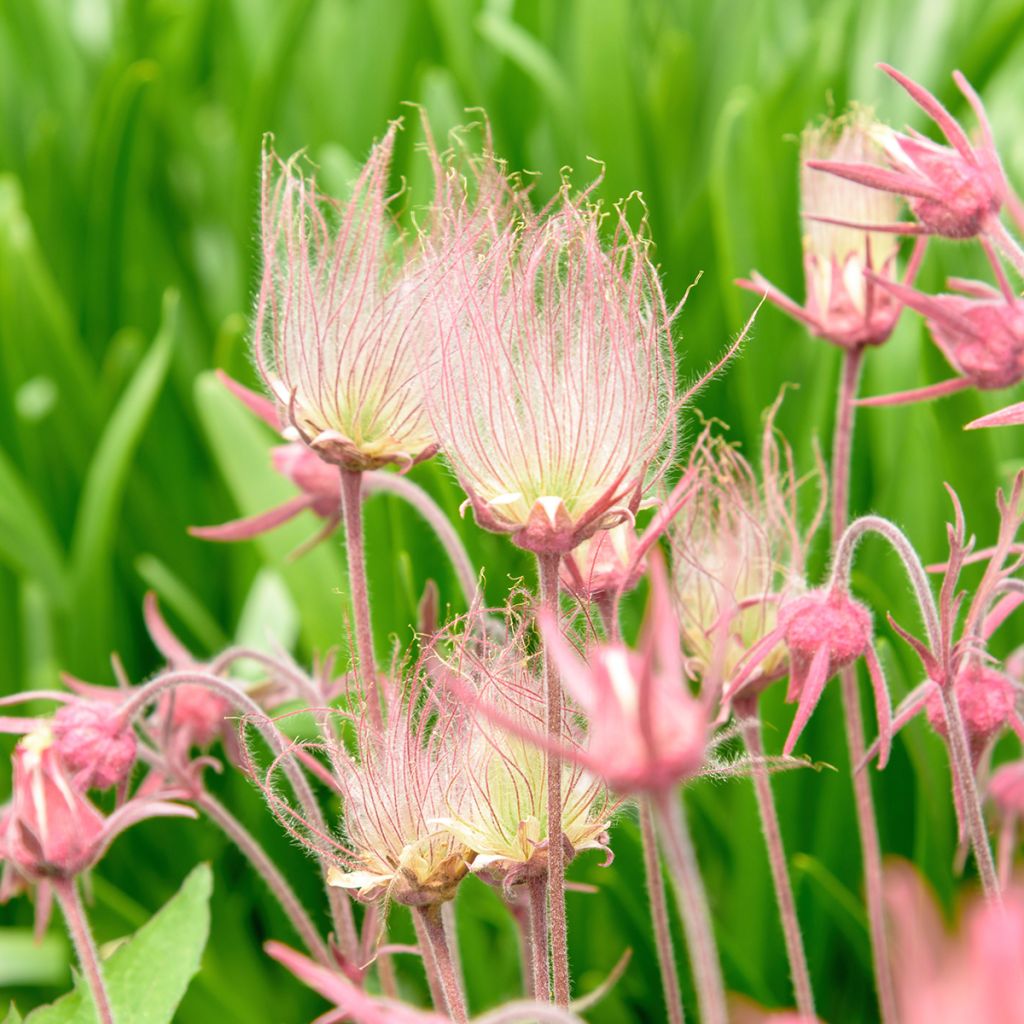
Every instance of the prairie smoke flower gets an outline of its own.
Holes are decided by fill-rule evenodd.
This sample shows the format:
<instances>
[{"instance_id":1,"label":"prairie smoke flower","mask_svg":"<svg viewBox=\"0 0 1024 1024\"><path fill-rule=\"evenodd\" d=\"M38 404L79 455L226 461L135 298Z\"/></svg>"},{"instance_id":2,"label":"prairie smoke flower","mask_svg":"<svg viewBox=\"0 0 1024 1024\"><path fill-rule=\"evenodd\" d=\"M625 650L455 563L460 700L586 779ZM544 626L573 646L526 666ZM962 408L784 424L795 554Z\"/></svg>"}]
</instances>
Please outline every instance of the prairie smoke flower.
<instances>
[{"instance_id":1,"label":"prairie smoke flower","mask_svg":"<svg viewBox=\"0 0 1024 1024\"><path fill-rule=\"evenodd\" d=\"M52 724L54 745L61 759L71 773L76 784L82 788L106 789L126 781L136 761L138 746L134 730L104 702L77 699L71 701L56 711Z\"/></svg>"},{"instance_id":2,"label":"prairie smoke flower","mask_svg":"<svg viewBox=\"0 0 1024 1024\"><path fill-rule=\"evenodd\" d=\"M565 189L557 210L495 237L486 255L458 261L445 288L434 292L442 333L434 386L427 393L431 419L481 527L510 534L517 545L538 553L566 553L595 532L631 520L674 444L676 406L671 321L657 273L649 257L646 240L632 232L620 210L610 248L600 238L604 213L584 199L574 200Z\"/></svg>"},{"instance_id":3,"label":"prairie smoke flower","mask_svg":"<svg viewBox=\"0 0 1024 1024\"><path fill-rule=\"evenodd\" d=\"M736 282L743 288L766 296L783 311L806 325L815 336L847 349L884 343L891 334L901 311L901 304L891 293L880 291L874 282L864 277L871 270L884 280L896 280L898 244L893 234L869 230L872 224L889 222L898 215L900 204L896 197L849 181L839 180L814 169L822 159L878 165L884 155L875 138L878 125L866 111L856 110L844 117L806 130L802 136L800 177L806 298L802 307L755 271L749 279ZM908 280L913 278L922 253L916 252L907 270Z\"/></svg>"},{"instance_id":4,"label":"prairie smoke flower","mask_svg":"<svg viewBox=\"0 0 1024 1024\"><path fill-rule=\"evenodd\" d=\"M388 214L388 178L398 124L392 124L382 140L374 146L346 204L319 194L314 177L303 174L296 156L283 163L271 152L264 152L262 179L262 246L264 269L254 328L257 365L274 397L285 412L290 429L324 460L355 472L395 464L404 469L436 452L436 441L423 408L420 384L420 349L428 324L421 314L432 271L427 263L414 268L393 239L395 227Z\"/></svg>"},{"instance_id":5,"label":"prairie smoke flower","mask_svg":"<svg viewBox=\"0 0 1024 1024\"><path fill-rule=\"evenodd\" d=\"M690 459L690 470L694 475L694 497L673 520L668 531L673 551L672 586L682 626L683 645L692 674L716 673L723 684L733 679L745 654L777 627L779 606L805 590L805 550L822 517L827 496L822 467L817 468L822 499L807 531L800 531L797 502L799 484L790 448L775 434L774 423L778 402L769 411L761 445L760 476L738 450L708 428L699 437ZM748 683L759 688L785 674L788 662L785 646L781 642L762 659Z\"/></svg>"},{"instance_id":6,"label":"prairie smoke flower","mask_svg":"<svg viewBox=\"0 0 1024 1024\"><path fill-rule=\"evenodd\" d=\"M542 733L546 716L542 656L528 650L524 625L513 610L508 635L500 641L488 637L488 618L482 613L471 613L462 623L434 637L431 645L438 682L477 711L459 752L466 793L460 807L440 822L474 853L472 871L503 886L508 895L516 883L546 874L549 841L545 751L529 738ZM562 760L562 839L569 857L588 849L605 850L610 861L607 832L614 807L603 787L572 760ZM562 740L582 755L584 738L570 714L566 714Z\"/></svg>"},{"instance_id":7,"label":"prairie smoke flower","mask_svg":"<svg viewBox=\"0 0 1024 1024\"><path fill-rule=\"evenodd\" d=\"M936 144L915 132L905 134L886 129L877 130L876 137L884 149L890 167L884 168L846 156L812 160L809 166L869 188L905 196L918 223L901 224L871 221L866 225L907 234L934 234L957 239L971 238L990 229L1006 197L1008 187L982 103L978 95L959 71L953 73L954 81L974 111L981 130L981 141L973 146L962 128L931 92L892 67L881 63L879 67L898 82L939 127L950 145Z\"/></svg>"},{"instance_id":8,"label":"prairie smoke flower","mask_svg":"<svg viewBox=\"0 0 1024 1024\"><path fill-rule=\"evenodd\" d=\"M968 1021L1013 1024L1024 1022L1024 892L1017 888L1006 892L1002 903L985 903L972 899L962 916L956 934L950 934L940 916L931 894L910 866L889 870L886 893L892 931L893 966L900 1020L906 1024L961 1024Z\"/></svg>"}]
</instances>

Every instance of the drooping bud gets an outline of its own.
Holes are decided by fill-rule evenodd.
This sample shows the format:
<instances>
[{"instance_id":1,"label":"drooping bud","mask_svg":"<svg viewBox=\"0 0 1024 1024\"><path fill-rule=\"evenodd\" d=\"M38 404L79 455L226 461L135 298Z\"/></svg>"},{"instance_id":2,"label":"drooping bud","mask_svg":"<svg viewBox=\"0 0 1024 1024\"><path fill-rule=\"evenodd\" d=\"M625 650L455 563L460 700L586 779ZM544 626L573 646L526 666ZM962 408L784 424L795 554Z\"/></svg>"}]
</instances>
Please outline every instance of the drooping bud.
<instances>
[{"instance_id":1,"label":"drooping bud","mask_svg":"<svg viewBox=\"0 0 1024 1024\"><path fill-rule=\"evenodd\" d=\"M107 704L79 699L70 702L57 710L52 725L55 746L62 760L82 788L106 789L122 782L129 776L137 755L137 741L133 729Z\"/></svg>"}]
</instances>

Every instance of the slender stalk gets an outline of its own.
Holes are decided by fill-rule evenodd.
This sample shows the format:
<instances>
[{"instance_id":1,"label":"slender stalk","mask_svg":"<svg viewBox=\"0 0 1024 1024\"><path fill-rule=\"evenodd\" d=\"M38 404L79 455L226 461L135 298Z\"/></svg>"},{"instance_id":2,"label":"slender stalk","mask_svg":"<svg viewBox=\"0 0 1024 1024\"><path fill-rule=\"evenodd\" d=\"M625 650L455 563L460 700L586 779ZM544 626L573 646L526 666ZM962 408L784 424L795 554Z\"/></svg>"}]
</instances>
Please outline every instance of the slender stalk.
<instances>
[{"instance_id":1,"label":"slender stalk","mask_svg":"<svg viewBox=\"0 0 1024 1024\"><path fill-rule=\"evenodd\" d=\"M411 915L416 933L433 1006L438 1013L444 1015L449 1015L451 1011L449 1007L445 989L442 983L432 943L429 936L419 908L413 908Z\"/></svg>"},{"instance_id":2,"label":"slender stalk","mask_svg":"<svg viewBox=\"0 0 1024 1024\"><path fill-rule=\"evenodd\" d=\"M360 675L364 682L371 720L378 729L382 727L381 695L379 691L375 663L372 625L369 604L364 547L362 505L362 472L341 469L341 504L345 530L349 588L354 620L356 647Z\"/></svg>"},{"instance_id":3,"label":"slender stalk","mask_svg":"<svg viewBox=\"0 0 1024 1024\"><path fill-rule=\"evenodd\" d=\"M987 232L987 237L1004 255L1014 267L1018 274L1024 277L1024 250L1014 237L1005 227L997 217L992 217L989 222Z\"/></svg>"},{"instance_id":4,"label":"slender stalk","mask_svg":"<svg viewBox=\"0 0 1024 1024\"><path fill-rule=\"evenodd\" d=\"M233 814L210 793L202 791L193 798L193 802L210 818L241 851L264 880L286 914L308 950L317 960L326 965L333 965L334 961L330 955L325 942L288 882L260 844Z\"/></svg>"},{"instance_id":5,"label":"slender stalk","mask_svg":"<svg viewBox=\"0 0 1024 1024\"><path fill-rule=\"evenodd\" d=\"M115 1019L102 975L99 956L78 891L76 880L72 878L54 878L49 881L60 904L80 964L92 994L99 1020L103 1024L114 1024Z\"/></svg>"},{"instance_id":6,"label":"slender stalk","mask_svg":"<svg viewBox=\"0 0 1024 1024\"><path fill-rule=\"evenodd\" d=\"M1017 816L1006 812L1000 830L998 852L998 867L1000 882L1003 888L1009 885L1013 865L1014 853L1017 841Z\"/></svg>"},{"instance_id":7,"label":"slender stalk","mask_svg":"<svg viewBox=\"0 0 1024 1024\"><path fill-rule=\"evenodd\" d=\"M880 844L868 773L852 769L851 773L862 852L865 889L873 963L882 1024L895 1024L896 1008L884 916L885 912ZM832 468L832 545L834 552L848 522L850 478L855 405L864 352L860 347L845 350L837 402ZM849 666L840 672L841 692L851 766L859 765L863 761L865 750L863 724L855 667Z\"/></svg>"},{"instance_id":8,"label":"slender stalk","mask_svg":"<svg viewBox=\"0 0 1024 1024\"><path fill-rule=\"evenodd\" d=\"M558 749L562 741L563 702L560 682L553 660L545 649L544 663L548 734L551 742L546 754L548 861L549 940L552 965L554 1003L568 1009L570 995L570 986L564 880L565 872L565 857L562 826L562 762ZM541 606L557 617L558 610L560 556L556 554L537 554Z\"/></svg>"},{"instance_id":9,"label":"slender stalk","mask_svg":"<svg viewBox=\"0 0 1024 1024\"><path fill-rule=\"evenodd\" d=\"M550 967L548 956L547 899L546 882L544 876L538 875L529 880L527 884L528 942L531 979L532 997L541 1002L549 1001L551 996Z\"/></svg>"},{"instance_id":10,"label":"slender stalk","mask_svg":"<svg viewBox=\"0 0 1024 1024\"><path fill-rule=\"evenodd\" d=\"M940 688L947 725L949 754L954 783L959 797L959 805L966 822L967 828L986 899L996 903L1001 902L1001 890L993 858L976 785L973 766L965 729L958 703L953 692L953 686Z\"/></svg>"},{"instance_id":11,"label":"slender stalk","mask_svg":"<svg viewBox=\"0 0 1024 1024\"><path fill-rule=\"evenodd\" d=\"M814 999L806 957L774 796L768 772L763 763L764 754L761 725L755 704L749 716L744 719L743 738L753 763L753 778L759 813L789 962L797 1008L801 1016L811 1019L815 1017Z\"/></svg>"},{"instance_id":12,"label":"slender stalk","mask_svg":"<svg viewBox=\"0 0 1024 1024\"><path fill-rule=\"evenodd\" d=\"M419 919L423 934L431 951L436 969L438 980L448 1006L447 1012L456 1024L467 1024L468 1016L465 998L457 974L448 942L440 908L435 906L413 908L413 916Z\"/></svg>"},{"instance_id":13,"label":"slender stalk","mask_svg":"<svg viewBox=\"0 0 1024 1024\"><path fill-rule=\"evenodd\" d=\"M645 799L639 803L639 812L644 860L653 928L667 1014L668 1024L683 1024L684 1014L669 921L663 874L661 869L654 818L650 803Z\"/></svg>"},{"instance_id":14,"label":"slender stalk","mask_svg":"<svg viewBox=\"0 0 1024 1024\"><path fill-rule=\"evenodd\" d=\"M465 990L465 976L458 939L457 921L455 911L456 902L454 898L441 905L441 912L447 944L452 960L453 967L460 989Z\"/></svg>"},{"instance_id":15,"label":"slender stalk","mask_svg":"<svg viewBox=\"0 0 1024 1024\"><path fill-rule=\"evenodd\" d=\"M685 931L690 961L696 987L702 1024L726 1024L727 1020L724 987L706 896L678 792L669 790L654 797L654 811L661 836L662 846Z\"/></svg>"}]
</instances>

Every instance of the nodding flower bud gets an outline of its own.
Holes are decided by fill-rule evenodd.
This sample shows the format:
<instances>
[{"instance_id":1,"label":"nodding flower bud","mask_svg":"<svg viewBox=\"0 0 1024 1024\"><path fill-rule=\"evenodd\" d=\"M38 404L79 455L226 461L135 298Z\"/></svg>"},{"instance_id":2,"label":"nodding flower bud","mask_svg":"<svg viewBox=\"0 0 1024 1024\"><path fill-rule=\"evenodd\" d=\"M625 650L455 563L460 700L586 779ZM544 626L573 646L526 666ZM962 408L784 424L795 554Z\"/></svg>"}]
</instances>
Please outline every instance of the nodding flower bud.
<instances>
[{"instance_id":1,"label":"nodding flower bud","mask_svg":"<svg viewBox=\"0 0 1024 1024\"><path fill-rule=\"evenodd\" d=\"M0 838L0 852L19 872L32 879L73 876L90 866L104 829L104 818L72 781L55 745L53 733L45 726L25 736L16 746L13 757L12 800L4 820L3 834Z\"/></svg>"},{"instance_id":2,"label":"nodding flower bud","mask_svg":"<svg viewBox=\"0 0 1024 1024\"><path fill-rule=\"evenodd\" d=\"M898 240L893 234L868 230L872 224L887 223L897 218L901 204L898 197L817 171L817 161L826 160L880 165L885 155L876 140L878 125L867 111L855 110L845 116L805 130L802 138L800 186L804 232L803 241L806 300L802 308L754 271L750 279L737 282L744 288L767 297L790 315L806 324L815 335L844 349L884 343L891 335L901 310L900 302L864 277L867 270L885 279L897 279Z\"/></svg>"},{"instance_id":3,"label":"nodding flower bud","mask_svg":"<svg viewBox=\"0 0 1024 1024\"><path fill-rule=\"evenodd\" d=\"M837 156L811 161L810 166L863 186L905 196L918 224L889 224L890 229L915 234L934 234L963 240L985 232L998 215L1009 189L980 98L960 72L954 72L954 80L974 111L981 129L980 143L973 145L960 125L931 92L893 68L883 63L880 68L897 81L940 128L950 145L935 144L918 133L903 134L887 129L875 133L884 148L889 168L880 168L874 164Z\"/></svg>"},{"instance_id":4,"label":"nodding flower bud","mask_svg":"<svg viewBox=\"0 0 1024 1024\"><path fill-rule=\"evenodd\" d=\"M173 688L159 698L154 718L157 727L168 729L175 748L186 751L192 747L207 748L220 734L224 726L226 716L231 712L231 705L226 699L202 685L186 683Z\"/></svg>"},{"instance_id":5,"label":"nodding flower bud","mask_svg":"<svg viewBox=\"0 0 1024 1024\"><path fill-rule=\"evenodd\" d=\"M642 556L638 557L639 540L632 522L624 522L608 530L600 531L580 543L576 549L560 561L560 577L562 585L580 600L600 601L604 596L625 593L635 588L644 574L645 564Z\"/></svg>"},{"instance_id":6,"label":"nodding flower bud","mask_svg":"<svg viewBox=\"0 0 1024 1024\"><path fill-rule=\"evenodd\" d=\"M71 701L57 710L52 721L54 744L63 762L74 776L76 784L83 788L105 789L119 784L128 778L137 756L137 740L133 730L116 711L107 704L81 699Z\"/></svg>"},{"instance_id":7,"label":"nodding flower bud","mask_svg":"<svg viewBox=\"0 0 1024 1024\"><path fill-rule=\"evenodd\" d=\"M631 230L622 211L614 215L616 231L609 246L602 240L604 213L585 199L573 199L566 189L556 210L495 237L486 254L459 261L445 288L436 290L438 322L448 325L441 342L434 384L427 393L431 418L480 526L496 532L508 532L516 544L530 551L564 554L599 531L631 520L674 444L677 405L670 314L645 239Z\"/></svg>"},{"instance_id":8,"label":"nodding flower bud","mask_svg":"<svg viewBox=\"0 0 1024 1024\"><path fill-rule=\"evenodd\" d=\"M257 364L293 432L324 460L358 472L394 463L404 469L435 453L437 445L422 405L419 350L428 324L422 313L426 295L433 281L433 264L416 262L399 248L388 208L388 179L398 124L394 124L374 148L346 204L321 196L312 177L302 173L297 156L284 163L270 152L263 153L262 228L263 275L254 328Z\"/></svg>"},{"instance_id":9,"label":"nodding flower bud","mask_svg":"<svg viewBox=\"0 0 1024 1024\"><path fill-rule=\"evenodd\" d=\"M976 766L990 741L1006 728L1012 726L1024 740L1024 721L1018 708L1018 701L1022 692L1009 678L994 669L973 662L968 664L955 676L954 691L966 729L972 760ZM929 695L925 707L928 720L934 730L945 739L949 737L941 693L936 687Z\"/></svg>"}]
</instances>

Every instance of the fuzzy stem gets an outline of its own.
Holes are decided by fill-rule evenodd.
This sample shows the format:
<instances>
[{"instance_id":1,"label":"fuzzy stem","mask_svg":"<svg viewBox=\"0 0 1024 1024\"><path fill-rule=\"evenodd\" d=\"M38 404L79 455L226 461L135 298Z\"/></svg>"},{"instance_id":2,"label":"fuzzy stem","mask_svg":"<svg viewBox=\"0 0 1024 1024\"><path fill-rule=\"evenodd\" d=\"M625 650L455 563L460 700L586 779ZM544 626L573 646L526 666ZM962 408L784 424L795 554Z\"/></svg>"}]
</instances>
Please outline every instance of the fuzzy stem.
<instances>
[{"instance_id":1,"label":"fuzzy stem","mask_svg":"<svg viewBox=\"0 0 1024 1024\"><path fill-rule=\"evenodd\" d=\"M546 882L543 875L531 877L527 884L527 944L529 953L531 996L541 1002L549 1002L551 995L550 967L548 955L547 900Z\"/></svg>"},{"instance_id":2,"label":"fuzzy stem","mask_svg":"<svg viewBox=\"0 0 1024 1024\"><path fill-rule=\"evenodd\" d=\"M1005 227L997 217L992 217L989 221L986 236L1003 254L1014 267L1018 274L1024 277L1024 250L1014 237Z\"/></svg>"},{"instance_id":3,"label":"fuzzy stem","mask_svg":"<svg viewBox=\"0 0 1024 1024\"><path fill-rule=\"evenodd\" d=\"M451 1014L445 990L439 972L433 946L419 908L413 908L411 914L420 950L432 1003L434 1008L438 1013L447 1016Z\"/></svg>"},{"instance_id":4,"label":"fuzzy stem","mask_svg":"<svg viewBox=\"0 0 1024 1024\"><path fill-rule=\"evenodd\" d=\"M465 976L458 939L458 931L455 910L455 897L441 905L441 913L448 948L451 954L452 962L456 977L461 990L465 991Z\"/></svg>"},{"instance_id":5,"label":"fuzzy stem","mask_svg":"<svg viewBox=\"0 0 1024 1024\"><path fill-rule=\"evenodd\" d=\"M861 845L871 947L882 1024L896 1024L896 1008L884 916L885 912L880 844L868 773L851 770ZM863 359L863 348L845 349L837 402L832 469L832 544L834 555L848 522L849 494L855 402ZM856 766L862 762L865 750L863 724L855 667L847 666L840 674L844 718L851 765Z\"/></svg>"},{"instance_id":6,"label":"fuzzy stem","mask_svg":"<svg viewBox=\"0 0 1024 1024\"><path fill-rule=\"evenodd\" d=\"M724 988L706 896L682 807L680 793L669 790L654 797L654 810L661 836L663 850L676 895L679 910L687 940L688 951L700 1008L702 1024L726 1024L727 1020Z\"/></svg>"},{"instance_id":7,"label":"fuzzy stem","mask_svg":"<svg viewBox=\"0 0 1024 1024\"><path fill-rule=\"evenodd\" d=\"M415 509L431 528L449 557L468 606L472 606L478 593L477 575L464 544L448 517L434 499L422 488L404 476L375 470L365 476L366 493L390 493L398 497Z\"/></svg>"},{"instance_id":8,"label":"fuzzy stem","mask_svg":"<svg viewBox=\"0 0 1024 1024\"><path fill-rule=\"evenodd\" d=\"M759 813L767 851L792 979L797 1008L801 1016L815 1019L814 999L800 926L773 792L768 772L765 766L761 724L755 705L750 716L744 719L743 738L753 764L753 778Z\"/></svg>"},{"instance_id":9,"label":"fuzzy stem","mask_svg":"<svg viewBox=\"0 0 1024 1024\"><path fill-rule=\"evenodd\" d=\"M550 922L550 953L552 962L554 1003L568 1009L570 997L570 986L564 880L565 872L565 856L562 826L562 760L559 751L563 738L562 733L563 702L560 681L552 658L545 645L544 662L548 736L551 744L546 753L548 859L548 894ZM557 619L559 604L559 572L560 554L538 554L540 605Z\"/></svg>"},{"instance_id":10,"label":"fuzzy stem","mask_svg":"<svg viewBox=\"0 0 1024 1024\"><path fill-rule=\"evenodd\" d=\"M653 928L667 1014L668 1024L683 1024L684 1014L669 921L664 882L658 850L654 818L650 803L646 800L640 800L639 811L643 852Z\"/></svg>"},{"instance_id":11,"label":"fuzzy stem","mask_svg":"<svg viewBox=\"0 0 1024 1024\"><path fill-rule=\"evenodd\" d=\"M998 870L1001 887L1005 889L1009 884L1013 866L1014 854L1017 841L1017 816L1006 812L999 833L998 860Z\"/></svg>"},{"instance_id":12,"label":"fuzzy stem","mask_svg":"<svg viewBox=\"0 0 1024 1024\"><path fill-rule=\"evenodd\" d=\"M78 891L76 880L72 878L54 878L49 880L60 904L80 964L92 994L99 1020L103 1024L114 1024L115 1019L102 975L99 956Z\"/></svg>"},{"instance_id":13,"label":"fuzzy stem","mask_svg":"<svg viewBox=\"0 0 1024 1024\"><path fill-rule=\"evenodd\" d=\"M413 908L413 915L419 919L423 934L431 950L436 968L438 979L446 1000L450 1017L457 1024L467 1024L468 1018L465 998L460 985L448 942L440 908L435 906Z\"/></svg>"},{"instance_id":14,"label":"fuzzy stem","mask_svg":"<svg viewBox=\"0 0 1024 1024\"><path fill-rule=\"evenodd\" d=\"M341 469L341 505L345 528L346 550L350 595L354 620L357 657L360 676L366 688L366 696L371 722L379 731L383 725L380 693L376 670L365 561L362 507L362 472Z\"/></svg>"},{"instance_id":15,"label":"fuzzy stem","mask_svg":"<svg viewBox=\"0 0 1024 1024\"><path fill-rule=\"evenodd\" d=\"M310 953L323 964L333 966L333 960L323 939L288 882L260 844L234 815L210 793L201 790L193 799L194 803L210 818L241 851L264 880L288 917Z\"/></svg>"},{"instance_id":16,"label":"fuzzy stem","mask_svg":"<svg viewBox=\"0 0 1024 1024\"><path fill-rule=\"evenodd\" d=\"M1001 890L992 855L978 792L966 733L958 701L951 686L940 688L947 725L948 743L953 780L967 827L986 899L998 904L1001 900Z\"/></svg>"}]
</instances>

